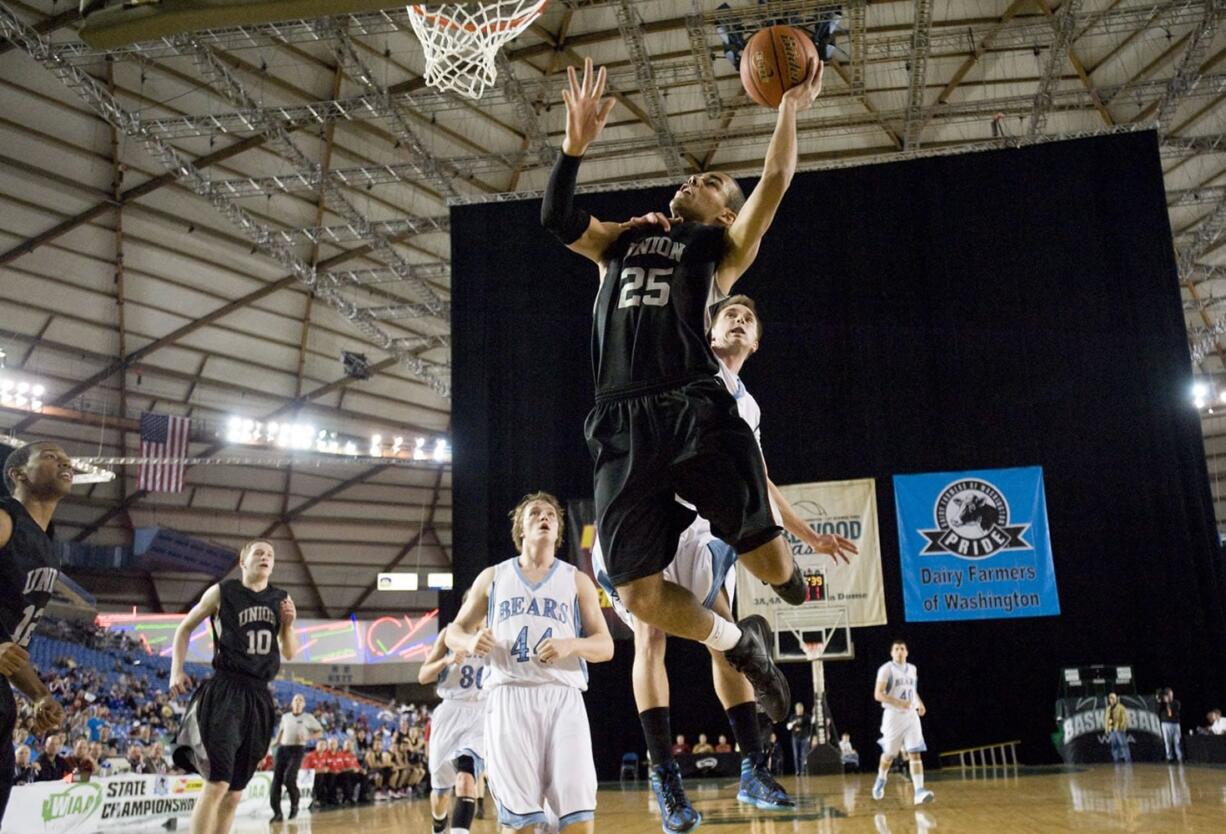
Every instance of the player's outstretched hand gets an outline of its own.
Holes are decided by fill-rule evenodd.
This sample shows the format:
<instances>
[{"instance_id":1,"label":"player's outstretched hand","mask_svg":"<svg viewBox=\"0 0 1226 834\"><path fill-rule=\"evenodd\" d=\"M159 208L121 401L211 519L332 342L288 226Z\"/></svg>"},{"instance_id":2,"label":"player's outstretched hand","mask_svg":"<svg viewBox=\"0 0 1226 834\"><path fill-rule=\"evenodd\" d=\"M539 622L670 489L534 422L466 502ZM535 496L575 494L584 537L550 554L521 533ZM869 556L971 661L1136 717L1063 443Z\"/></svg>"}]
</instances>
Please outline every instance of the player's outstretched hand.
<instances>
[{"instance_id":1,"label":"player's outstretched hand","mask_svg":"<svg viewBox=\"0 0 1226 834\"><path fill-rule=\"evenodd\" d=\"M660 212L652 212L644 215L633 217L629 220L619 224L622 231L641 228L659 227L666 232L670 230L673 222L680 220L677 218L671 218Z\"/></svg>"},{"instance_id":2,"label":"player's outstretched hand","mask_svg":"<svg viewBox=\"0 0 1226 834\"><path fill-rule=\"evenodd\" d=\"M537 652L537 657L539 661L546 664L564 660L574 654L574 645L573 640L566 638L554 638L550 637L542 641Z\"/></svg>"},{"instance_id":3,"label":"player's outstretched hand","mask_svg":"<svg viewBox=\"0 0 1226 834\"><path fill-rule=\"evenodd\" d=\"M841 536L830 534L818 534L810 530L806 536L802 534L801 538L817 553L829 555L837 565L840 559L846 564L850 564L850 556L859 554L858 547L852 541Z\"/></svg>"},{"instance_id":4,"label":"player's outstretched hand","mask_svg":"<svg viewBox=\"0 0 1226 834\"><path fill-rule=\"evenodd\" d=\"M13 642L0 643L0 673L7 677L15 673L29 661L29 653L18 644Z\"/></svg>"},{"instance_id":5,"label":"player's outstretched hand","mask_svg":"<svg viewBox=\"0 0 1226 834\"><path fill-rule=\"evenodd\" d=\"M483 627L471 636L465 650L471 655L483 657L489 654L496 644L493 632L487 627Z\"/></svg>"},{"instance_id":6,"label":"player's outstretched hand","mask_svg":"<svg viewBox=\"0 0 1226 834\"><path fill-rule=\"evenodd\" d=\"M287 596L280 604L280 612L282 627L292 625L296 618L296 607L291 597Z\"/></svg>"},{"instance_id":7,"label":"player's outstretched hand","mask_svg":"<svg viewBox=\"0 0 1226 834\"><path fill-rule=\"evenodd\" d=\"M180 696L185 695L190 691L192 684L191 679L183 672L173 673L170 680L169 691L172 696Z\"/></svg>"},{"instance_id":8,"label":"player's outstretched hand","mask_svg":"<svg viewBox=\"0 0 1226 834\"><path fill-rule=\"evenodd\" d=\"M565 139L563 145L564 152L572 156L581 156L602 131L615 102L612 98L602 100L607 78L606 68L602 67L594 73L592 59L586 58L584 64L583 75L581 84L574 67L567 67L569 87L562 92L567 112Z\"/></svg>"},{"instance_id":9,"label":"player's outstretched hand","mask_svg":"<svg viewBox=\"0 0 1226 834\"><path fill-rule=\"evenodd\" d=\"M33 730L36 735L42 735L61 726L64 719L64 709L49 695L41 698L35 702L33 709Z\"/></svg>"},{"instance_id":10,"label":"player's outstretched hand","mask_svg":"<svg viewBox=\"0 0 1226 834\"><path fill-rule=\"evenodd\" d=\"M797 111L802 111L809 108L821 92L824 69L824 65L818 58L811 58L808 64L808 69L805 79L800 83L788 89L782 96L780 106L790 105Z\"/></svg>"}]
</instances>

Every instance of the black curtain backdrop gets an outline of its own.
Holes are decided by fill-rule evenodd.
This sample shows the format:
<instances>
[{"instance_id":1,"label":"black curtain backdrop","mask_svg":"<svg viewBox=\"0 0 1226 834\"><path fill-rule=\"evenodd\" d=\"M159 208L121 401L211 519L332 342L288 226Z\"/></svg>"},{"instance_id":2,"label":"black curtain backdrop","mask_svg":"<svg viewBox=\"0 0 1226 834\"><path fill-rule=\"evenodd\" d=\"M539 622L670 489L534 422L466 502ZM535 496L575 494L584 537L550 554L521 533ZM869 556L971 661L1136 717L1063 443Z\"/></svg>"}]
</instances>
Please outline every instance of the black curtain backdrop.
<instances>
[{"instance_id":1,"label":"black curtain backdrop","mask_svg":"<svg viewBox=\"0 0 1226 834\"><path fill-rule=\"evenodd\" d=\"M873 757L880 710L871 698L874 675L896 634L906 635L929 712L924 725L930 752L1020 737L1025 762L1056 760L1050 739L1061 666L1097 663L1133 664L1141 690L1174 686L1189 726L1226 697L1226 589L1197 414L1188 402L1191 373L1156 139L1150 132L797 176L752 270L737 287L757 299L766 329L761 351L746 364L743 378L762 406L764 450L773 480L780 484L876 477L889 626L855 631L857 659L826 665L832 715L869 762ZM506 513L526 491L545 488L565 500L591 496L591 464L581 429L593 398L588 344L597 270L539 229L539 201L459 207L452 212L453 290L455 561L457 587L466 587L484 566L513 555ZM1049 618L922 624L904 623L891 475L895 473L1042 465L1063 615ZM632 647L620 642L614 661L593 667L588 702L601 775L611 778L623 751L642 750L629 681ZM673 640L669 647L676 733L714 735L728 730L710 686L705 649ZM672 188L581 197L578 202L602 218L618 219L666 207ZM808 668L788 667L797 699L812 693Z\"/></svg>"}]
</instances>

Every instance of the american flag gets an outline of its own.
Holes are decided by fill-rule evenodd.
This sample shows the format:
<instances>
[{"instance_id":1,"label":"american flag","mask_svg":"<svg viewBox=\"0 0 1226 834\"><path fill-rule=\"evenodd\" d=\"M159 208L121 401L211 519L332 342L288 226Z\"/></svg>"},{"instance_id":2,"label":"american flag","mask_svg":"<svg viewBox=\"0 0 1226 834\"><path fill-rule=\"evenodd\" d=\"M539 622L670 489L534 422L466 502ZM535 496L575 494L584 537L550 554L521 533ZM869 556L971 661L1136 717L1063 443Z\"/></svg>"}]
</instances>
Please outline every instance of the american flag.
<instances>
[{"instance_id":1,"label":"american flag","mask_svg":"<svg viewBox=\"0 0 1226 834\"><path fill-rule=\"evenodd\" d=\"M155 462L138 464L137 489L153 492L182 492L184 484L185 460L188 454L188 445L190 434L190 420L184 417L172 416L150 412L143 412L140 421L140 457L145 458L157 458Z\"/></svg>"}]
</instances>

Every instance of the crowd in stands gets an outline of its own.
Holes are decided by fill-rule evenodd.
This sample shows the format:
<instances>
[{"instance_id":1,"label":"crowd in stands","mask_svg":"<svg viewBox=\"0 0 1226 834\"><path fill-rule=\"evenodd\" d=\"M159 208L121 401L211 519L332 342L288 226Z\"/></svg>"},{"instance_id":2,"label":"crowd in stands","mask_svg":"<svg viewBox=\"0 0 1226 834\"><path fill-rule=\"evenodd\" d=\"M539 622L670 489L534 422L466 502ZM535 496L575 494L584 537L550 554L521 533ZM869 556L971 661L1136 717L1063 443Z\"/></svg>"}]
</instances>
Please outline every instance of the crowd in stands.
<instances>
[{"instance_id":1,"label":"crowd in stands","mask_svg":"<svg viewBox=\"0 0 1226 834\"><path fill-rule=\"evenodd\" d=\"M16 784L69 779L83 781L125 773L152 774L178 773L170 755L189 698L168 695L169 659L149 652L126 635L94 626L45 618L29 650L36 667L66 712L62 730L39 739L31 732L32 716L24 700L12 740L16 753ZM303 760L303 767L315 770L315 807L328 807L425 795L429 791L425 753L431 711L425 706L390 704L382 707L308 685L277 680L272 686L279 713L288 710L293 695L301 693L325 732ZM196 681L211 673L206 666L189 664L188 673ZM271 769L271 754L263 769Z\"/></svg>"}]
</instances>

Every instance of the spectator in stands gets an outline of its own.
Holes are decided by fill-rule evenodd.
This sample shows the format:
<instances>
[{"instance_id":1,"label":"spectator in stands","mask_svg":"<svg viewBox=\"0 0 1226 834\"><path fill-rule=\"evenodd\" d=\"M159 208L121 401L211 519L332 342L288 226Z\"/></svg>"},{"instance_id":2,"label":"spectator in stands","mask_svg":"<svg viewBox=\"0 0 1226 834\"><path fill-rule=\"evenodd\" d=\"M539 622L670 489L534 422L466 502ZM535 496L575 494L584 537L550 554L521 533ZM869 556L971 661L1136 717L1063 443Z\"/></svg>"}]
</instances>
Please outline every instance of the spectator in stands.
<instances>
[{"instance_id":1,"label":"spectator in stands","mask_svg":"<svg viewBox=\"0 0 1226 834\"><path fill-rule=\"evenodd\" d=\"M85 737L76 739L73 749L73 755L66 760L65 764L70 767L73 774L74 781L88 782L99 767L97 760L90 755L90 743Z\"/></svg>"},{"instance_id":2,"label":"spectator in stands","mask_svg":"<svg viewBox=\"0 0 1226 834\"><path fill-rule=\"evenodd\" d=\"M794 706L794 714L789 719L786 726L790 735L795 772L798 776L807 773L807 757L810 746L809 741L813 731L812 720L805 712L804 704L798 701Z\"/></svg>"},{"instance_id":3,"label":"spectator in stands","mask_svg":"<svg viewBox=\"0 0 1226 834\"><path fill-rule=\"evenodd\" d=\"M60 734L51 734L46 740L43 753L40 757L39 762L38 781L56 781L61 780L72 771L72 767L68 765L65 757L60 755L63 741Z\"/></svg>"},{"instance_id":4,"label":"spectator in stands","mask_svg":"<svg viewBox=\"0 0 1226 834\"><path fill-rule=\"evenodd\" d=\"M1127 738L1128 718L1124 705L1120 703L1116 693L1110 692L1108 696L1104 717L1104 729L1110 746L1113 762L1131 763L1131 756Z\"/></svg>"},{"instance_id":5,"label":"spectator in stands","mask_svg":"<svg viewBox=\"0 0 1226 834\"><path fill-rule=\"evenodd\" d=\"M31 748L23 744L17 747L14 753L16 757L13 786L31 784L36 781L40 768L39 764L31 761Z\"/></svg>"},{"instance_id":6,"label":"spectator in stands","mask_svg":"<svg viewBox=\"0 0 1226 834\"><path fill-rule=\"evenodd\" d=\"M853 747L849 733L843 733L839 744L841 760L845 770L858 770L860 764L858 752Z\"/></svg>"},{"instance_id":7,"label":"spectator in stands","mask_svg":"<svg viewBox=\"0 0 1226 834\"><path fill-rule=\"evenodd\" d=\"M715 748L710 744L705 734L700 734L698 738L698 742L694 745L691 752L695 755L710 754L715 752Z\"/></svg>"},{"instance_id":8,"label":"spectator in stands","mask_svg":"<svg viewBox=\"0 0 1226 834\"><path fill-rule=\"evenodd\" d=\"M162 775L170 772L170 766L167 761L164 751L163 745L159 742L154 742L148 749L148 753L146 760L150 769L146 772Z\"/></svg>"},{"instance_id":9,"label":"spectator in stands","mask_svg":"<svg viewBox=\"0 0 1226 834\"><path fill-rule=\"evenodd\" d=\"M1173 691L1169 686L1161 690L1158 706L1158 712L1165 749L1165 756L1168 763L1183 762L1183 753L1181 745L1181 737L1180 702L1174 698Z\"/></svg>"},{"instance_id":10,"label":"spectator in stands","mask_svg":"<svg viewBox=\"0 0 1226 834\"><path fill-rule=\"evenodd\" d=\"M674 758L691 753L691 747L686 741L684 735L677 735L675 742L672 746L671 751Z\"/></svg>"},{"instance_id":11,"label":"spectator in stands","mask_svg":"<svg viewBox=\"0 0 1226 834\"><path fill-rule=\"evenodd\" d=\"M106 726L106 721L102 714L106 711L105 707L95 705L89 707L87 711L88 717L86 724L88 728L89 741L92 742L100 740L102 727Z\"/></svg>"},{"instance_id":12,"label":"spectator in stands","mask_svg":"<svg viewBox=\"0 0 1226 834\"><path fill-rule=\"evenodd\" d=\"M331 771L331 762L327 742L321 740L316 745L304 758L303 767L314 771L313 800L311 806L314 809L330 807L335 785L335 778Z\"/></svg>"},{"instance_id":13,"label":"spectator in stands","mask_svg":"<svg viewBox=\"0 0 1226 834\"><path fill-rule=\"evenodd\" d=\"M145 757L143 748L137 743L133 743L129 747L125 758L132 773L137 774L145 774L154 772L151 768Z\"/></svg>"},{"instance_id":14,"label":"spectator in stands","mask_svg":"<svg viewBox=\"0 0 1226 834\"><path fill-rule=\"evenodd\" d=\"M776 733L771 732L769 736L769 740L766 745L767 753L767 765L771 773L775 775L782 775L783 769L783 749Z\"/></svg>"},{"instance_id":15,"label":"spectator in stands","mask_svg":"<svg viewBox=\"0 0 1226 834\"><path fill-rule=\"evenodd\" d=\"M367 752L365 758L366 773L370 778L375 789L374 800L379 801L386 801L392 774L392 756L384 747L384 741L382 735L376 735L372 740L371 747Z\"/></svg>"},{"instance_id":16,"label":"spectator in stands","mask_svg":"<svg viewBox=\"0 0 1226 834\"><path fill-rule=\"evenodd\" d=\"M355 742L351 739L346 739L341 750L335 755L335 767L337 771L337 780L341 804L355 805L360 796L363 779L360 764L355 752Z\"/></svg>"},{"instance_id":17,"label":"spectator in stands","mask_svg":"<svg viewBox=\"0 0 1226 834\"><path fill-rule=\"evenodd\" d=\"M1224 718L1221 710L1217 709L1213 709L1207 715L1207 725L1203 730L1206 734L1221 735L1226 735L1226 718Z\"/></svg>"},{"instance_id":18,"label":"spectator in stands","mask_svg":"<svg viewBox=\"0 0 1226 834\"><path fill-rule=\"evenodd\" d=\"M726 735L721 734L718 738L718 741L714 749L714 753L729 753L733 752L732 746L730 745Z\"/></svg>"}]
</instances>

